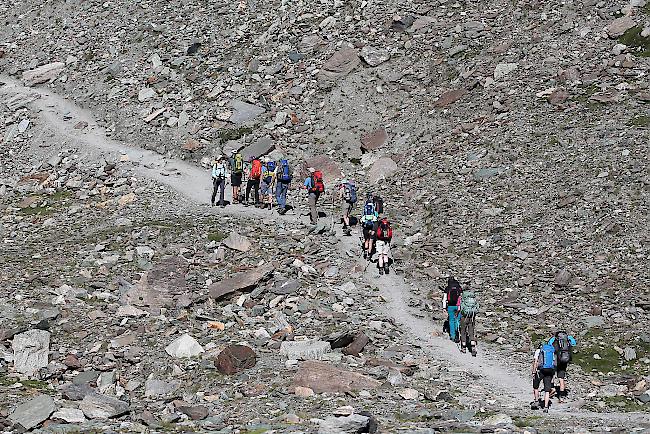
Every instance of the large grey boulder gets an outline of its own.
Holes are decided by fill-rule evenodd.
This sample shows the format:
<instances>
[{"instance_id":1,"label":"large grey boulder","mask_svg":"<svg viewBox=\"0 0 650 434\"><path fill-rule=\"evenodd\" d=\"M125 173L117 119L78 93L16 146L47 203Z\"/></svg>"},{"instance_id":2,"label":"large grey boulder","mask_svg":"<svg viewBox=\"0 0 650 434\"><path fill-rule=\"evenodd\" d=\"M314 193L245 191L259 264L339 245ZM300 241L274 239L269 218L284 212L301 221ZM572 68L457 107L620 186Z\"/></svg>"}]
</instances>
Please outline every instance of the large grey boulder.
<instances>
[{"instance_id":1,"label":"large grey boulder","mask_svg":"<svg viewBox=\"0 0 650 434\"><path fill-rule=\"evenodd\" d=\"M27 430L30 430L49 418L56 408L54 401L49 395L39 395L18 406L11 414L9 418L12 422L20 425Z\"/></svg>"},{"instance_id":2,"label":"large grey boulder","mask_svg":"<svg viewBox=\"0 0 650 434\"><path fill-rule=\"evenodd\" d=\"M326 418L319 426L318 434L333 434L356 433L363 432L368 425L370 421L369 417L357 414L353 414L343 417L339 417L331 416Z\"/></svg>"},{"instance_id":3,"label":"large grey boulder","mask_svg":"<svg viewBox=\"0 0 650 434\"><path fill-rule=\"evenodd\" d=\"M204 352L203 348L193 337L188 334L184 334L176 339L167 346L165 350L170 356L178 358L185 358L194 357Z\"/></svg>"},{"instance_id":4,"label":"large grey boulder","mask_svg":"<svg viewBox=\"0 0 650 434\"><path fill-rule=\"evenodd\" d=\"M236 124L240 124L245 123L254 119L258 116L265 112L265 108L250 104L240 100L233 100L231 103L231 107L233 108L233 112L229 119L229 121Z\"/></svg>"},{"instance_id":5,"label":"large grey boulder","mask_svg":"<svg viewBox=\"0 0 650 434\"><path fill-rule=\"evenodd\" d=\"M229 235L224 241L224 243L228 248L242 252L247 252L251 247L251 243L248 238L233 231Z\"/></svg>"},{"instance_id":6,"label":"large grey boulder","mask_svg":"<svg viewBox=\"0 0 650 434\"><path fill-rule=\"evenodd\" d=\"M129 406L127 403L116 398L96 393L91 393L86 395L81 402L79 407L83 412L85 416L91 419L107 419L119 416L129 412Z\"/></svg>"},{"instance_id":7,"label":"large grey boulder","mask_svg":"<svg viewBox=\"0 0 650 434\"><path fill-rule=\"evenodd\" d=\"M47 366L50 342L50 333L46 331L34 329L15 335L13 339L12 346L14 358L14 366L16 371L27 376L34 376L39 369Z\"/></svg>"},{"instance_id":8,"label":"large grey boulder","mask_svg":"<svg viewBox=\"0 0 650 434\"><path fill-rule=\"evenodd\" d=\"M178 380L166 380L148 379L145 383L145 397L165 397L171 395L179 389L182 383Z\"/></svg>"}]
</instances>

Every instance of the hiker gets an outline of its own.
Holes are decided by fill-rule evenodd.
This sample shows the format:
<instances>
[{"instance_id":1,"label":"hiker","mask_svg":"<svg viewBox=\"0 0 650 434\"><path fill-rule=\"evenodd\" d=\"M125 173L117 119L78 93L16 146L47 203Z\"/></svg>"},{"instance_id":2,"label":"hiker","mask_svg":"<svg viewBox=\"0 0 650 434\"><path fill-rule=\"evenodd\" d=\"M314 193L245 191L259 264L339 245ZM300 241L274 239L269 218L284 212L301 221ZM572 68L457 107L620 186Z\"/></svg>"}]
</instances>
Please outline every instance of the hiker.
<instances>
[{"instance_id":1,"label":"hiker","mask_svg":"<svg viewBox=\"0 0 650 434\"><path fill-rule=\"evenodd\" d=\"M444 288L443 302L443 309L446 309L448 316L450 341L459 342L458 330L459 328L459 323L461 315L460 311L462 288L459 282L453 277L449 277L448 279L446 288Z\"/></svg>"},{"instance_id":2,"label":"hiker","mask_svg":"<svg viewBox=\"0 0 650 434\"><path fill-rule=\"evenodd\" d=\"M281 159L277 167L276 176L276 199L278 206L278 213L283 216L286 212L286 198L292 178L291 168L287 159Z\"/></svg>"},{"instance_id":3,"label":"hiker","mask_svg":"<svg viewBox=\"0 0 650 434\"><path fill-rule=\"evenodd\" d=\"M310 211L310 220L312 225L316 225L318 221L318 216L317 203L320 196L325 190L322 172L316 170L311 166L308 170L309 174L303 184L303 188L307 190L308 196L308 200Z\"/></svg>"},{"instance_id":4,"label":"hiker","mask_svg":"<svg viewBox=\"0 0 650 434\"><path fill-rule=\"evenodd\" d=\"M362 231L364 242L364 259L371 259L374 245L374 239L378 218L378 214L376 211L374 199L372 193L368 193L366 199L363 210L363 213L361 217Z\"/></svg>"},{"instance_id":5,"label":"hiker","mask_svg":"<svg viewBox=\"0 0 650 434\"><path fill-rule=\"evenodd\" d=\"M535 404L539 399L539 386L543 381L544 391L544 400L543 404L544 412L548 413L551 391L553 387L553 377L555 373L557 365L557 358L554 347L547 343L543 343L535 352L533 363L531 371L533 378L533 388L534 400L531 404L532 409L536 408Z\"/></svg>"},{"instance_id":6,"label":"hiker","mask_svg":"<svg viewBox=\"0 0 650 434\"><path fill-rule=\"evenodd\" d=\"M343 223L343 233L347 236L351 236L350 223L350 217L353 207L357 200L357 191L356 186L353 180L343 179L339 186L339 198L342 202L342 208L341 208Z\"/></svg>"},{"instance_id":7,"label":"hiker","mask_svg":"<svg viewBox=\"0 0 650 434\"><path fill-rule=\"evenodd\" d=\"M262 172L262 163L260 159L250 156L250 169L247 182L245 198L245 204L247 207L250 203L249 199L250 197L251 190L254 190L254 206L259 206L260 202L259 193L260 187L260 183Z\"/></svg>"},{"instance_id":8,"label":"hiker","mask_svg":"<svg viewBox=\"0 0 650 434\"><path fill-rule=\"evenodd\" d=\"M231 172L231 180L232 192L233 204L239 203L240 199L240 190L242 182L244 170L244 160L242 154L237 152L237 150L232 150L231 156L229 159L229 165Z\"/></svg>"},{"instance_id":9,"label":"hiker","mask_svg":"<svg viewBox=\"0 0 650 434\"><path fill-rule=\"evenodd\" d=\"M224 195L226 179L227 175L227 168L223 156L219 154L215 159L213 163L212 171L213 191L211 199L211 205L215 207L215 200L218 190L219 192L219 204L221 207L225 207Z\"/></svg>"},{"instance_id":10,"label":"hiker","mask_svg":"<svg viewBox=\"0 0 650 434\"><path fill-rule=\"evenodd\" d=\"M480 305L476 298L475 293L467 288L461 293L460 312L461 317L460 324L461 352L465 353L468 348L473 356L476 357L477 353L475 335L475 324L476 316L479 310Z\"/></svg>"},{"instance_id":11,"label":"hiker","mask_svg":"<svg viewBox=\"0 0 650 434\"><path fill-rule=\"evenodd\" d=\"M566 387L566 374L568 365L572 360L573 347L577 346L577 342L575 338L564 331L557 331L554 336L549 339L548 344L553 346L556 352L557 362L556 374L559 381L559 386L558 399L561 404L568 394Z\"/></svg>"},{"instance_id":12,"label":"hiker","mask_svg":"<svg viewBox=\"0 0 650 434\"><path fill-rule=\"evenodd\" d=\"M272 210L273 202L274 189L276 178L276 163L268 157L264 157L264 164L262 168L261 183L261 189L262 201L261 208L265 208L268 206L269 210Z\"/></svg>"},{"instance_id":13,"label":"hiker","mask_svg":"<svg viewBox=\"0 0 650 434\"><path fill-rule=\"evenodd\" d=\"M375 247L378 257L378 264L379 274L389 274L389 266L390 244L392 239L393 231L389 221L385 216L382 219L378 221L375 233Z\"/></svg>"}]
</instances>

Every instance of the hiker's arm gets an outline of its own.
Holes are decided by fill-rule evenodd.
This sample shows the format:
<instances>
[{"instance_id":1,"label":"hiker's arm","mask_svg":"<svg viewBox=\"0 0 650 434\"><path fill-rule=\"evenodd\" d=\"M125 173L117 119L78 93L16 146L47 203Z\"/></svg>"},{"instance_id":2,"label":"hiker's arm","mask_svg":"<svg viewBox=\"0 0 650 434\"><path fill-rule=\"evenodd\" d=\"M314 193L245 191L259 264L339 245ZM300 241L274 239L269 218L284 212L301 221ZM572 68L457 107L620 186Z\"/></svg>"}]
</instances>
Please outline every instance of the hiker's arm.
<instances>
[{"instance_id":1,"label":"hiker's arm","mask_svg":"<svg viewBox=\"0 0 650 434\"><path fill-rule=\"evenodd\" d=\"M577 344L577 343L576 339L572 336L568 336L568 338L570 345L575 347Z\"/></svg>"}]
</instances>

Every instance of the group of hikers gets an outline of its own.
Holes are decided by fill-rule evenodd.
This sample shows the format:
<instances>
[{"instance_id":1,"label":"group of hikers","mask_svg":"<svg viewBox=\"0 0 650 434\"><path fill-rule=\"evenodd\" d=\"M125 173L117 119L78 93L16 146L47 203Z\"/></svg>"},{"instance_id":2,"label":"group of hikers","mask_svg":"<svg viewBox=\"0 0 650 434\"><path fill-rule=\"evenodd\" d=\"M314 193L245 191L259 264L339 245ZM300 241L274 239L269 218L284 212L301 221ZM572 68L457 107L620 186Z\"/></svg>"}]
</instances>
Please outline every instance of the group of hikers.
<instances>
[{"instance_id":1,"label":"group of hikers","mask_svg":"<svg viewBox=\"0 0 650 434\"><path fill-rule=\"evenodd\" d=\"M566 378L567 369L572 359L573 348L577 345L576 339L563 330L559 330L551 337L541 343L534 353L531 370L534 400L530 403L531 409L536 410L542 408L544 412L548 412L551 398L556 395L560 403L567 397ZM443 290L442 307L446 310L447 318L443 326L443 332L447 332L450 339L459 345L460 351L464 353L469 350L473 357L477 355L477 344L475 336L475 325L480 306L475 293L465 285L464 289L454 277L449 277ZM554 381L555 375L559 380L559 387L555 388ZM540 390L544 392L542 396Z\"/></svg>"},{"instance_id":2,"label":"group of hikers","mask_svg":"<svg viewBox=\"0 0 650 434\"><path fill-rule=\"evenodd\" d=\"M232 188L233 204L241 203L245 206L256 206L260 208L272 210L275 201L279 215L287 213L287 194L293 178L293 171L288 159L282 159L277 162L268 157L258 158L251 155L247 160L239 151L233 150L229 158L219 154L214 160L212 167L212 179L213 187L211 205L225 207L225 186L229 175ZM388 274L391 261L390 254L390 244L392 240L392 228L387 217L383 215L383 199L378 195L367 193L360 219L353 216L353 211L358 199L357 188L353 180L343 179L338 184L338 199L341 203L341 217L344 235L350 236L353 224L360 222L363 239L362 248L364 258L372 261L373 253L377 254L376 262L380 275ZM310 220L313 226L317 224L319 215L317 205L320 197L326 191L322 172L309 166L308 173L300 187L307 192ZM245 194L240 188L246 179Z\"/></svg>"}]
</instances>

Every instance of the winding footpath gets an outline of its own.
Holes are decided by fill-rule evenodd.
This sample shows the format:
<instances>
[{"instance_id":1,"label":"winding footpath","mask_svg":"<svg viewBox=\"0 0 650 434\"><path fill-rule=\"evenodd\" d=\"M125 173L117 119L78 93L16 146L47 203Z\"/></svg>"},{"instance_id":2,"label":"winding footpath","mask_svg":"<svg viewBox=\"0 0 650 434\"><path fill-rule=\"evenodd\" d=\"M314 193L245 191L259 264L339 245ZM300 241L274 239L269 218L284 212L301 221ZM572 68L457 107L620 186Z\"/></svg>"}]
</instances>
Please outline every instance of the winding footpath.
<instances>
[{"instance_id":1,"label":"winding footpath","mask_svg":"<svg viewBox=\"0 0 650 434\"><path fill-rule=\"evenodd\" d=\"M33 99L28 105L51 130L61 138L78 146L94 158L104 158L113 161L125 155L133 165L133 169L137 175L154 180L170 188L196 205L209 205L211 182L209 171L185 162L166 158L152 151L144 150L107 137L104 130L96 121L91 112L76 105L69 100L42 88L26 88L14 79L0 75L0 95L3 101L13 97ZM414 314L408 304L411 294L410 285L401 277L394 272L379 279L375 267L366 267L363 278L371 285L379 288L381 296L387 302L383 304L384 313L415 339L414 343L422 347L431 358L447 362L481 379L485 389L506 396L511 408L525 409L531 397L530 379L515 371L509 369L502 361L490 356L490 352L480 351L478 357L461 357L455 344L447 339L432 334L439 326ZM570 404L552 406L551 416L599 420L603 422L623 423L629 427L650 421L650 413L598 413L569 408ZM214 213L290 221L302 220L302 213L281 215L258 209L234 205L223 209L213 208ZM346 262L359 253L358 238L339 235L339 254ZM88 124L83 130L74 128L80 121ZM226 188L226 200L231 201L231 188ZM357 262L363 266L364 260L358 257Z\"/></svg>"}]
</instances>

